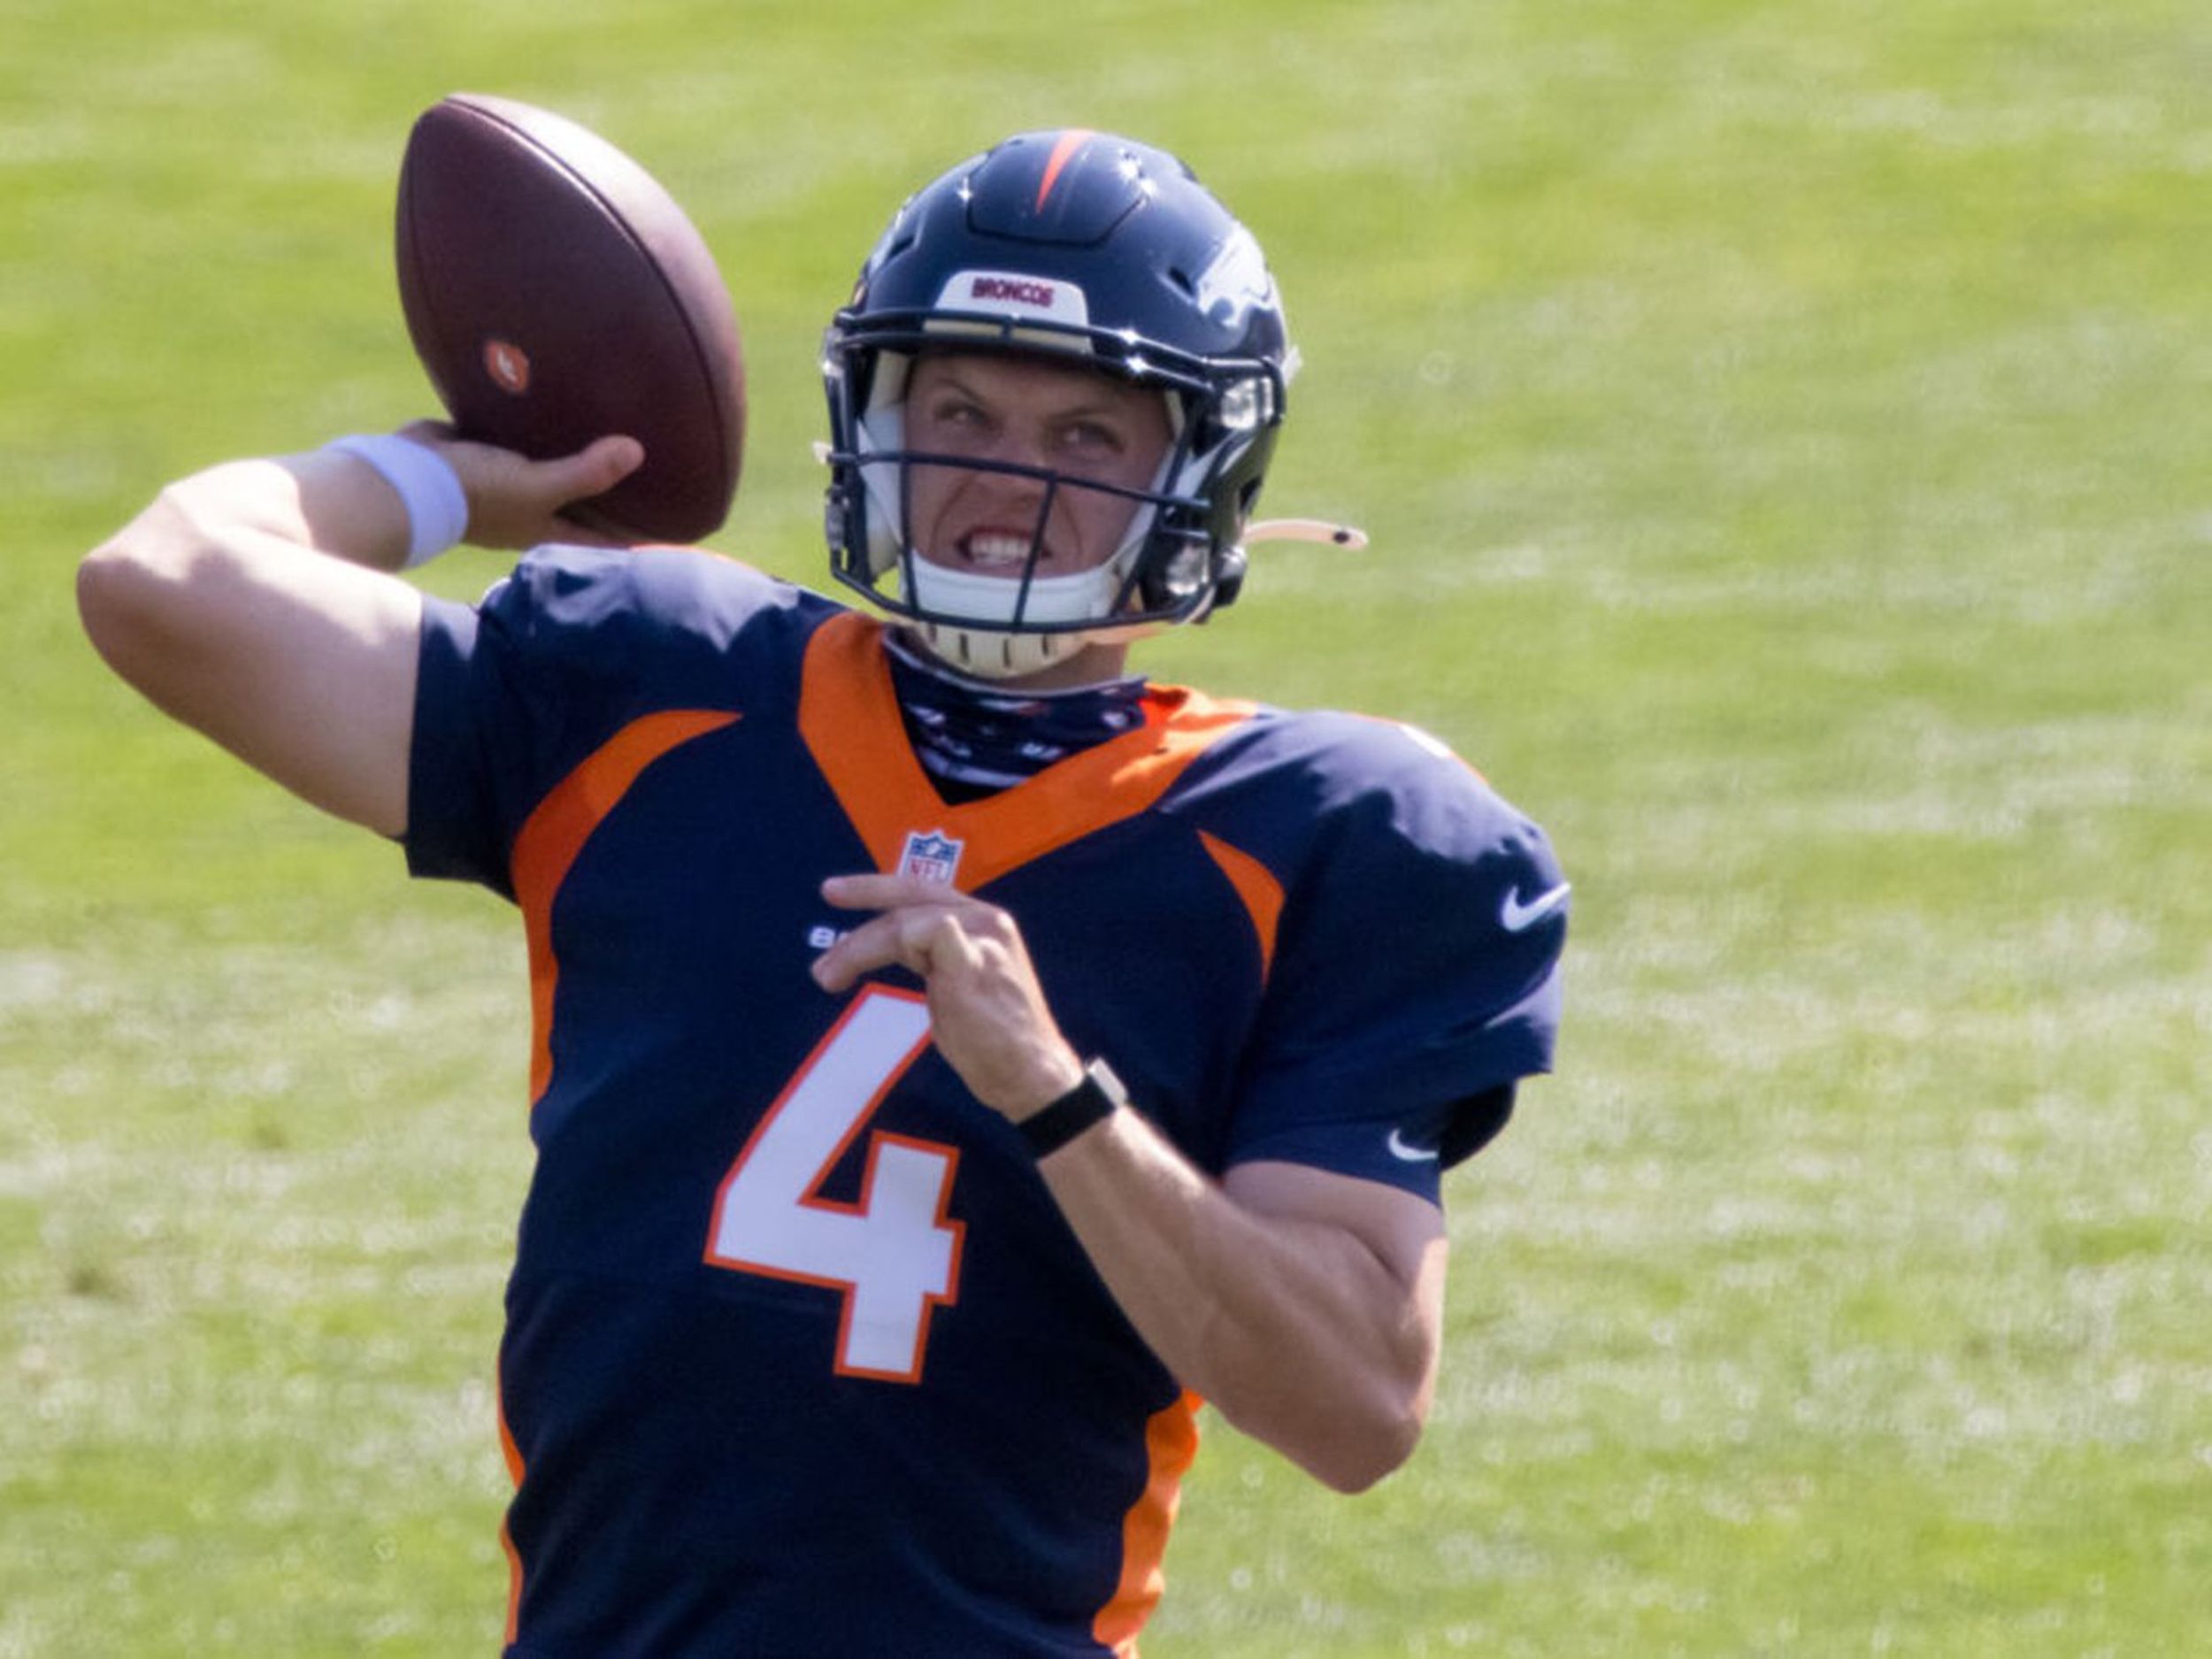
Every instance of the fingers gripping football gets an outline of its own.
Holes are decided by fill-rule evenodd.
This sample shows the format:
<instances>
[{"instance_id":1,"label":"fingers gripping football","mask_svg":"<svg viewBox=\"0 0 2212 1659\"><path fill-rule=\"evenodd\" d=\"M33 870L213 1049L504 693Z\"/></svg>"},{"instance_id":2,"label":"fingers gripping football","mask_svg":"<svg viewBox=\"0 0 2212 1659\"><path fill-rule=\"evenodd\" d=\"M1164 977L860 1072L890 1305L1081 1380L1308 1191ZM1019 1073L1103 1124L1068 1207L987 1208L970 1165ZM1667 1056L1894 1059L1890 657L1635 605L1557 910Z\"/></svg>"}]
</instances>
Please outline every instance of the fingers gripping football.
<instances>
[{"instance_id":1,"label":"fingers gripping football","mask_svg":"<svg viewBox=\"0 0 2212 1659\"><path fill-rule=\"evenodd\" d=\"M468 541L483 548L526 548L555 540L598 543L608 540L564 518L563 509L602 494L641 465L643 449L634 437L613 435L599 438L573 454L539 461L497 446L461 439L449 425L422 420L403 428L403 435L442 455L460 480L469 507Z\"/></svg>"},{"instance_id":2,"label":"fingers gripping football","mask_svg":"<svg viewBox=\"0 0 2212 1659\"><path fill-rule=\"evenodd\" d=\"M879 912L839 940L816 961L812 972L825 990L841 995L869 972L896 965L919 977L926 986L936 1047L978 1098L1015 1121L1029 1115L1071 1088L1081 1078L1082 1065L1056 1025L1017 923L1001 908L933 883L909 877L866 875L831 879L823 895L839 908Z\"/></svg>"}]
</instances>

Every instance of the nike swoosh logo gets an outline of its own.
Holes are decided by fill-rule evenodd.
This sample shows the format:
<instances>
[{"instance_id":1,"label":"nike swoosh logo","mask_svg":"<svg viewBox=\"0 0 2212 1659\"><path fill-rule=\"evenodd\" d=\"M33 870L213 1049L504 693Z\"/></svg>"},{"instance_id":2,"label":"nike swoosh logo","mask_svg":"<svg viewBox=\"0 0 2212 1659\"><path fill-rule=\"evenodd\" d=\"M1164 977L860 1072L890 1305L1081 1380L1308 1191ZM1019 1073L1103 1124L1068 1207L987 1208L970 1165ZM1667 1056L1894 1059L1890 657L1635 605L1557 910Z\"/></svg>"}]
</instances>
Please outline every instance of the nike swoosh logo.
<instances>
[{"instance_id":1,"label":"nike swoosh logo","mask_svg":"<svg viewBox=\"0 0 2212 1659\"><path fill-rule=\"evenodd\" d=\"M1439 1148L1423 1148L1413 1146L1405 1141L1400 1130L1394 1128L1387 1138L1387 1148L1393 1156L1402 1161L1415 1163L1438 1160L1440 1156Z\"/></svg>"},{"instance_id":2,"label":"nike swoosh logo","mask_svg":"<svg viewBox=\"0 0 2212 1659\"><path fill-rule=\"evenodd\" d=\"M1526 930L1563 906L1571 892L1571 883L1562 883L1531 900L1523 902L1518 887L1509 889L1501 906L1500 919L1502 925L1509 933L1519 933Z\"/></svg>"}]
</instances>

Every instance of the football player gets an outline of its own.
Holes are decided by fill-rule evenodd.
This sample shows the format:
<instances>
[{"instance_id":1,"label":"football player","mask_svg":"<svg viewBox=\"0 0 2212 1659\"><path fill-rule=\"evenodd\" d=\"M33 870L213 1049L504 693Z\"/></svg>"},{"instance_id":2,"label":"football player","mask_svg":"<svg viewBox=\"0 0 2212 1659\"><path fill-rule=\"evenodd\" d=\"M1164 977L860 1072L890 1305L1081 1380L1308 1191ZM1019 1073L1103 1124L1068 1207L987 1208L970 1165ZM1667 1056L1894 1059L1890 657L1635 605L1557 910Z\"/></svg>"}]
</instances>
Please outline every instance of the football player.
<instances>
[{"instance_id":1,"label":"football player","mask_svg":"<svg viewBox=\"0 0 2212 1659\"><path fill-rule=\"evenodd\" d=\"M586 546L559 514L637 465L638 445L614 434L565 459L535 463L425 426L185 479L83 564L81 601L98 649L154 702L321 807L403 841L413 872L480 882L518 904L533 975L533 1171L500 1352L501 1428L511 1470L512 1655L1130 1654L1150 1609L1202 1400L1334 1488L1367 1487L1411 1453L1435 1389L1447 1248L1439 1178L1500 1130L1520 1080L1550 1066L1568 889L1542 833L1432 739L1390 722L1224 700L1129 673L1132 642L1235 602L1294 366L1276 288L1256 242L1176 158L1125 138L1065 131L1021 135L961 163L911 197L872 252L826 339L831 568L872 603L859 611L702 552ZM534 549L473 608L430 598L390 573L465 534L478 544Z\"/></svg>"}]
</instances>

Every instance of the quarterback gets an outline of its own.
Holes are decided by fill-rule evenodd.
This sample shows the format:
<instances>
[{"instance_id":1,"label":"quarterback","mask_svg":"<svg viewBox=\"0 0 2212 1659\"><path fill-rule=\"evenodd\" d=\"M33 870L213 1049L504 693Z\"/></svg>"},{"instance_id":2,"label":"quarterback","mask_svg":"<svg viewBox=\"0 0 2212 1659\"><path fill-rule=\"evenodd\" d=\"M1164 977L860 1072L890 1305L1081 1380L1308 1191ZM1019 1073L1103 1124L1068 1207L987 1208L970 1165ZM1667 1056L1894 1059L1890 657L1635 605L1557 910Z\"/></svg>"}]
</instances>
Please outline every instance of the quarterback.
<instances>
[{"instance_id":1,"label":"quarterback","mask_svg":"<svg viewBox=\"0 0 2212 1659\"><path fill-rule=\"evenodd\" d=\"M427 426L183 479L83 563L80 601L97 648L148 698L319 807L400 841L413 873L481 883L518 907L532 972L531 1179L498 1356L513 1659L660 1655L981 1656L1131 1655L1151 1608L1202 1401L1333 1488L1363 1489L1413 1451L1434 1391L1447 1257L1440 1177L1505 1125L1520 1080L1550 1068L1569 890L1542 832L1432 738L1382 719L1285 710L1148 681L1126 666L1134 641L1235 602L1295 359L1259 245L1172 156L1111 134L1041 133L967 158L909 199L870 255L826 339L830 565L861 610L697 550L595 546L560 515L639 465L639 445L614 434L564 459L533 462ZM393 573L461 536L527 552L475 607L430 598Z\"/></svg>"}]
</instances>

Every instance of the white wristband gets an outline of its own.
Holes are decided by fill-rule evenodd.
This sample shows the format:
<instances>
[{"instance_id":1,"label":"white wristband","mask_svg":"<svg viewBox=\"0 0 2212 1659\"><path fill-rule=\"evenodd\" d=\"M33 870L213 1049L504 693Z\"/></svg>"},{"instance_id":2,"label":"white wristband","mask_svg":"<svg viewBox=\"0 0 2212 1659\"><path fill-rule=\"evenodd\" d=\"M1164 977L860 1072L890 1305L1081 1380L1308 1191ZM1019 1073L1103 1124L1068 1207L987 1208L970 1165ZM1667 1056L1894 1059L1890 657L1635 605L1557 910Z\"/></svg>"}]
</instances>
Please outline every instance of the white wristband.
<instances>
[{"instance_id":1,"label":"white wristband","mask_svg":"<svg viewBox=\"0 0 2212 1659\"><path fill-rule=\"evenodd\" d=\"M469 510L465 493L452 466L434 450L395 434L355 434L334 440L325 448L348 454L370 465L400 496L409 517L411 542L404 567L413 569L461 542L468 526Z\"/></svg>"}]
</instances>

